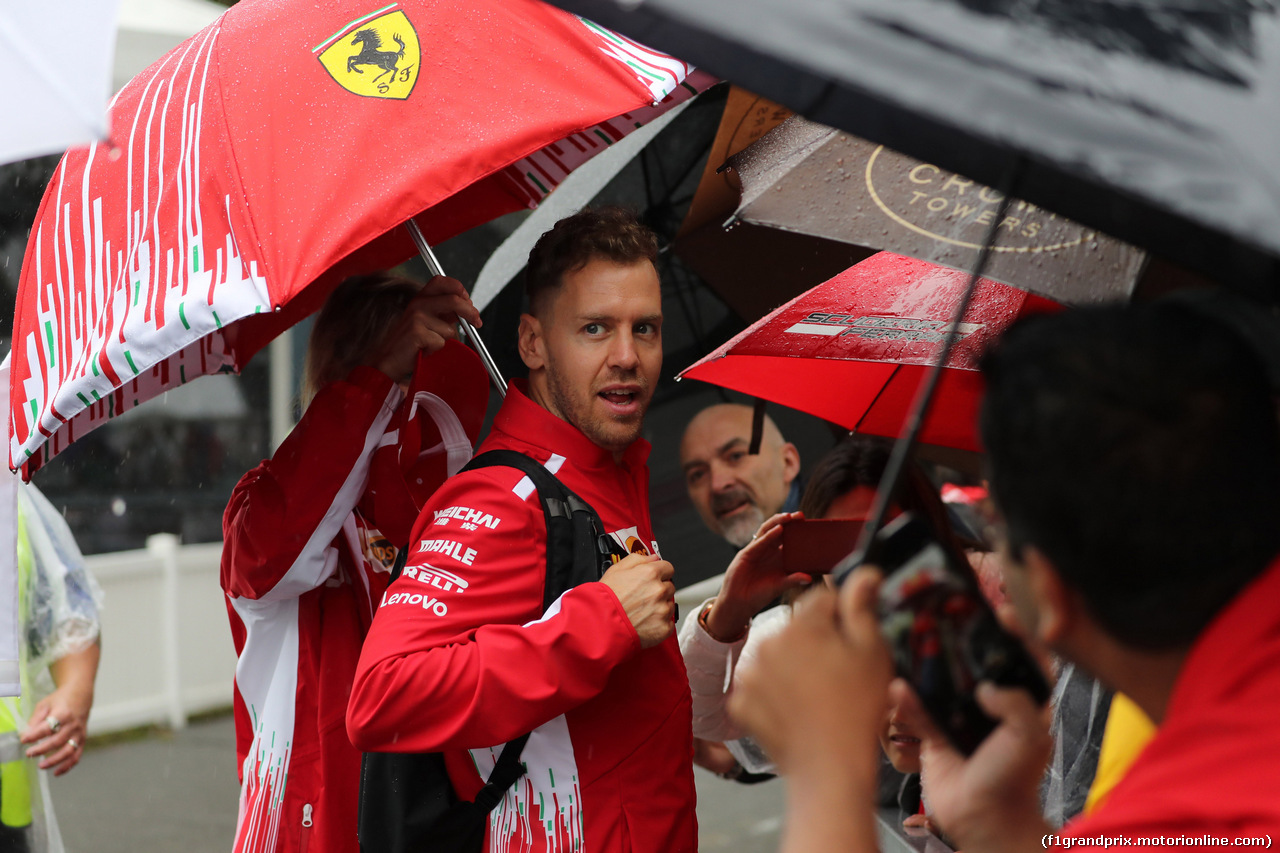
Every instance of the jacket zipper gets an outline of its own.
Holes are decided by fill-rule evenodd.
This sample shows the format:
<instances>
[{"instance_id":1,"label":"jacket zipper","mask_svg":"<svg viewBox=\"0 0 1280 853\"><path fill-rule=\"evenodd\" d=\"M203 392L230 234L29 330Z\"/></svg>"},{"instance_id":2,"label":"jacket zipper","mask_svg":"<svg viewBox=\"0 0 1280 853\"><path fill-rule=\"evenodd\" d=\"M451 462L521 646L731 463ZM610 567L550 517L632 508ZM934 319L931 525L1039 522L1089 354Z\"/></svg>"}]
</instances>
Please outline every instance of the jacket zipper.
<instances>
[{"instance_id":1,"label":"jacket zipper","mask_svg":"<svg viewBox=\"0 0 1280 853\"><path fill-rule=\"evenodd\" d=\"M309 803L303 805L302 810L302 817L299 849L300 853L304 853L308 850L311 831L313 824L313 806Z\"/></svg>"}]
</instances>

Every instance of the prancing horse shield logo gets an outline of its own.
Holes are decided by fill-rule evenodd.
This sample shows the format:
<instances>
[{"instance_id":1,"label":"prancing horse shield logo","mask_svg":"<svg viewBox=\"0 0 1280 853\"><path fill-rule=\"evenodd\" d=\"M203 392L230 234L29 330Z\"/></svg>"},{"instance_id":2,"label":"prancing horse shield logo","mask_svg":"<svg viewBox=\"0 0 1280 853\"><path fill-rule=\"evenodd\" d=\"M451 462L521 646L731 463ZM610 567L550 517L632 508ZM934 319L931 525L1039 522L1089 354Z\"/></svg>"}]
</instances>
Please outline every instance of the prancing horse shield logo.
<instances>
[{"instance_id":1,"label":"prancing horse shield logo","mask_svg":"<svg viewBox=\"0 0 1280 853\"><path fill-rule=\"evenodd\" d=\"M352 21L313 49L319 60L338 84L356 95L406 100L412 92L418 75L421 55L417 33L404 12L397 9L398 3L393 3Z\"/></svg>"}]
</instances>

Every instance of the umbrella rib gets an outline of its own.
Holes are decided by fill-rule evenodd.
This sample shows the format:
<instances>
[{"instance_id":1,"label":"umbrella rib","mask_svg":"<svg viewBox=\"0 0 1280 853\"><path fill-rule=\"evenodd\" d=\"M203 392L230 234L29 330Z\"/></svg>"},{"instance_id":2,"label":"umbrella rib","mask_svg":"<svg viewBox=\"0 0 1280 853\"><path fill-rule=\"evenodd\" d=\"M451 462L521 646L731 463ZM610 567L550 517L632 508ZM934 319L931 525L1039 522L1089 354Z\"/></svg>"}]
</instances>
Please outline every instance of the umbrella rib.
<instances>
[{"instance_id":1,"label":"umbrella rib","mask_svg":"<svg viewBox=\"0 0 1280 853\"><path fill-rule=\"evenodd\" d=\"M860 428L887 389L889 385L894 379L903 365L894 363L893 370L887 379L884 381L872 400L864 410L851 432L857 433Z\"/></svg>"}]
</instances>

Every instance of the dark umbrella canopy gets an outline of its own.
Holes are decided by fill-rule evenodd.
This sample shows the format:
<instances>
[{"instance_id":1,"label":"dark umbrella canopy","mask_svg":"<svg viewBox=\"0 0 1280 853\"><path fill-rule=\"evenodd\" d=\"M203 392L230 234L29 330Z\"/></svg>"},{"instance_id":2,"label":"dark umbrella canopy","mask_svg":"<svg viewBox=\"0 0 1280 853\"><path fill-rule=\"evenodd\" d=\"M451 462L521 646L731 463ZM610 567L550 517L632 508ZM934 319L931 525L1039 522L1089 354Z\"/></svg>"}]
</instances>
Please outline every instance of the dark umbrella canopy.
<instances>
[{"instance_id":1,"label":"dark umbrella canopy","mask_svg":"<svg viewBox=\"0 0 1280 853\"><path fill-rule=\"evenodd\" d=\"M878 145L795 116L727 161L743 185L735 217L742 222L901 254L962 270L973 269L988 230L996 227L996 241L983 272L984 277L1070 304L1129 299L1146 260L1144 252L1022 200L1012 200L1002 219L995 219L1003 197L991 188Z\"/></svg>"},{"instance_id":2,"label":"dark umbrella canopy","mask_svg":"<svg viewBox=\"0 0 1280 853\"><path fill-rule=\"evenodd\" d=\"M735 313L748 322L761 318L774 308L870 256L874 249L772 227L758 227L738 218L730 228L723 227L738 208L743 187L735 170L723 168L726 161L768 136L781 124L794 118L788 109L750 92L731 86L716 135L688 212L670 248L718 294Z\"/></svg>"},{"instance_id":3,"label":"dark umbrella canopy","mask_svg":"<svg viewBox=\"0 0 1280 853\"><path fill-rule=\"evenodd\" d=\"M797 0L654 0L621 6L612 0L558 0L559 4L697 64L806 115L990 185L1001 186L1016 159L1027 158L1016 195L1258 295L1275 298L1280 256L1280 3L1272 0Z\"/></svg>"}]
</instances>

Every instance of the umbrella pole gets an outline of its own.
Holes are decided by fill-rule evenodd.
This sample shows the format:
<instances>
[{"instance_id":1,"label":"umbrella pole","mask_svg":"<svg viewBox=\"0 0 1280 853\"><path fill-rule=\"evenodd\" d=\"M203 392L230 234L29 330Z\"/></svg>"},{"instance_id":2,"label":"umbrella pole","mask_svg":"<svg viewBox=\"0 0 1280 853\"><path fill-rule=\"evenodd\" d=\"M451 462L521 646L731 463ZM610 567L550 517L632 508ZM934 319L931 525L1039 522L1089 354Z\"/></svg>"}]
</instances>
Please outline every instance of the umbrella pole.
<instances>
[{"instance_id":1,"label":"umbrella pole","mask_svg":"<svg viewBox=\"0 0 1280 853\"><path fill-rule=\"evenodd\" d=\"M967 312L978 283L993 249L999 226L1006 216L1012 197L1025 166L1024 158L1019 157L1010 167L996 215L990 225L938 356L917 393L907 420L907 429L895 442L877 491L868 522L864 525L854 550L839 563L831 574L838 585L860 565L874 538L883 525L891 502L898 489L910 455L914 448L946 363L959 336L959 328Z\"/></svg>"},{"instance_id":2,"label":"umbrella pole","mask_svg":"<svg viewBox=\"0 0 1280 853\"><path fill-rule=\"evenodd\" d=\"M507 384L494 360L481 339L476 329L466 320L459 319L459 325L467 341L480 357L493 384L504 399L507 392ZM412 219L404 223L431 275L436 276L445 275L438 261L416 222Z\"/></svg>"}]
</instances>

